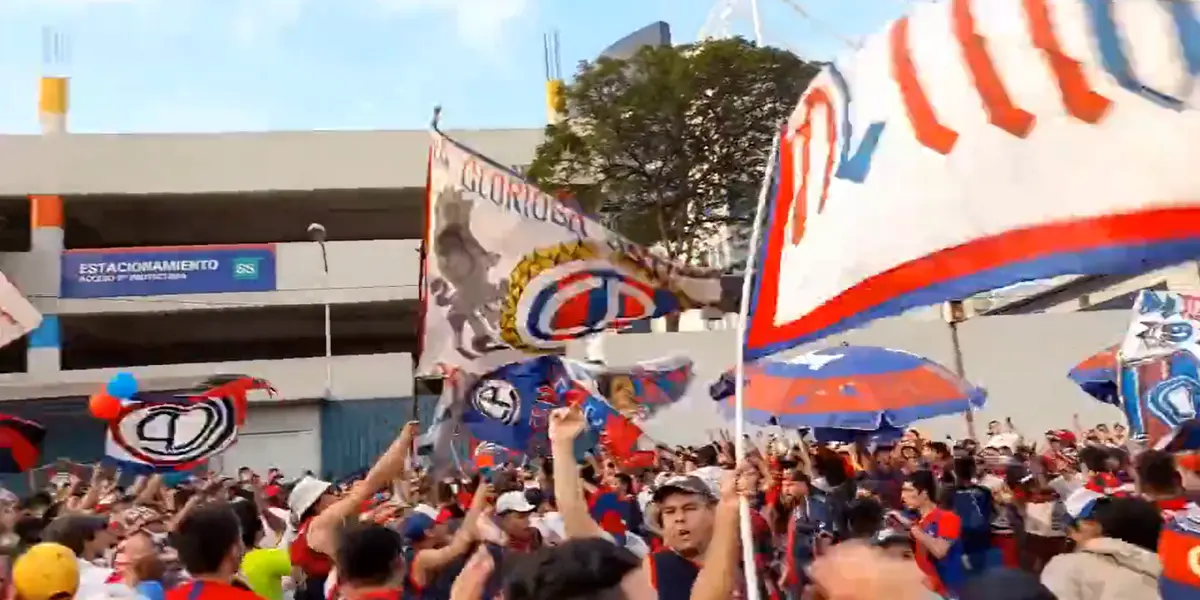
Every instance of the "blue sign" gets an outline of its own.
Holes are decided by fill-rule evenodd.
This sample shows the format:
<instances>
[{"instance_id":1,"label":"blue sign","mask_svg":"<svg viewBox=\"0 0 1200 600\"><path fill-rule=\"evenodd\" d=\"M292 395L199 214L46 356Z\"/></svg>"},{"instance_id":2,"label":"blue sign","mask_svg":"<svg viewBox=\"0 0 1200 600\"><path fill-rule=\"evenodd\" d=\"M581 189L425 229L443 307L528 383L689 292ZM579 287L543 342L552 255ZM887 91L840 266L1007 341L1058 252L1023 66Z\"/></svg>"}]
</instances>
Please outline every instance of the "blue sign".
<instances>
[{"instance_id":1,"label":"blue sign","mask_svg":"<svg viewBox=\"0 0 1200 600\"><path fill-rule=\"evenodd\" d=\"M276 271L274 245L269 244L186 246L174 247L70 250L64 253L62 259L62 281L60 298L92 298L210 293L275 291L276 287Z\"/></svg>"}]
</instances>

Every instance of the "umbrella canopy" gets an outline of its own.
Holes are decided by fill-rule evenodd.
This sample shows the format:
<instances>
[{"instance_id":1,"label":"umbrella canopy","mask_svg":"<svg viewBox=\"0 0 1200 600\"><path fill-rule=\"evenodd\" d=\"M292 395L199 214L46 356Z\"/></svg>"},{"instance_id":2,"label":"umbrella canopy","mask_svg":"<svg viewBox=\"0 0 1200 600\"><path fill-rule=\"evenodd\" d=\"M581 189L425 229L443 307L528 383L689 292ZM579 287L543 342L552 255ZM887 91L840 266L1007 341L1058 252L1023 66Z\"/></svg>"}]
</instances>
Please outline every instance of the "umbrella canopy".
<instances>
[{"instance_id":1,"label":"umbrella canopy","mask_svg":"<svg viewBox=\"0 0 1200 600\"><path fill-rule=\"evenodd\" d=\"M1119 406L1118 381L1119 377L1118 356L1119 345L1114 345L1085 359L1079 363L1068 372L1068 377L1084 391L1101 402Z\"/></svg>"},{"instance_id":2,"label":"umbrella canopy","mask_svg":"<svg viewBox=\"0 0 1200 600\"><path fill-rule=\"evenodd\" d=\"M869 346L840 346L820 350L788 359L763 359L746 365L744 405L746 421L760 425L777 424L791 428L809 427L873 431L889 428L902 428L918 420L966 411L984 405L986 392L955 375L937 363L905 351ZM726 412L732 414L734 407L732 375L728 373L709 390L715 397L722 392L727 392L719 401Z\"/></svg>"},{"instance_id":3,"label":"umbrella canopy","mask_svg":"<svg viewBox=\"0 0 1200 600\"><path fill-rule=\"evenodd\" d=\"M36 467L39 461L42 443L46 433L43 426L35 422L0 414L0 472L5 474L20 473Z\"/></svg>"}]
</instances>

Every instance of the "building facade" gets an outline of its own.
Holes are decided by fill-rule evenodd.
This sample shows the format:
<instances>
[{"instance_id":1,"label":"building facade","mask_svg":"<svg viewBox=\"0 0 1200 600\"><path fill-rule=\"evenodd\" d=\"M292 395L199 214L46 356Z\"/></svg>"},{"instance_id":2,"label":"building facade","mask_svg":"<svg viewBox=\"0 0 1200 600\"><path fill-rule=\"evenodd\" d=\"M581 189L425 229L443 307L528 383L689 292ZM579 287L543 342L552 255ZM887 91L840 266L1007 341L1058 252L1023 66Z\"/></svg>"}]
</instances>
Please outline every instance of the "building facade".
<instances>
[{"instance_id":1,"label":"building facade","mask_svg":"<svg viewBox=\"0 0 1200 600\"><path fill-rule=\"evenodd\" d=\"M0 351L0 412L36 418L50 429L43 458L89 461L102 455L102 426L86 415L86 398L118 371L134 372L144 389L175 390L215 373L244 373L271 380L281 392L277 399L256 398L240 442L223 457L221 468L278 466L295 474L307 468L337 473L361 467L412 417L431 417L432 398L419 399L411 374L416 346L420 239L423 233L427 133L422 131L297 132L202 135L82 135L0 136L0 268L46 317L37 331ZM508 165L528 164L541 137L539 130L453 131L453 137ZM327 232L323 245L309 239L308 224L321 223ZM339 431L375 431L378 435L333 435Z\"/></svg>"}]
</instances>

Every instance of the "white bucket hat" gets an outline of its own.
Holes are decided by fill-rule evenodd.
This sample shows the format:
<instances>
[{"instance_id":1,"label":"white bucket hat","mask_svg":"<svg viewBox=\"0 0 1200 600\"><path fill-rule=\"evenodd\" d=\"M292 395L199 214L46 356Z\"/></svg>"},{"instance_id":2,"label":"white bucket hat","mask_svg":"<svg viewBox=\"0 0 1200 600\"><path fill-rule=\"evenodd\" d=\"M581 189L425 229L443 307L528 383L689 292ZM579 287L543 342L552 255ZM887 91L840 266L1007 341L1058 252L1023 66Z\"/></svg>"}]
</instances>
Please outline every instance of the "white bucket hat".
<instances>
[{"instance_id":1,"label":"white bucket hat","mask_svg":"<svg viewBox=\"0 0 1200 600\"><path fill-rule=\"evenodd\" d=\"M332 484L311 476L306 476L296 483L288 497L288 506L293 518L299 520L309 508L319 500L322 495L328 491Z\"/></svg>"}]
</instances>

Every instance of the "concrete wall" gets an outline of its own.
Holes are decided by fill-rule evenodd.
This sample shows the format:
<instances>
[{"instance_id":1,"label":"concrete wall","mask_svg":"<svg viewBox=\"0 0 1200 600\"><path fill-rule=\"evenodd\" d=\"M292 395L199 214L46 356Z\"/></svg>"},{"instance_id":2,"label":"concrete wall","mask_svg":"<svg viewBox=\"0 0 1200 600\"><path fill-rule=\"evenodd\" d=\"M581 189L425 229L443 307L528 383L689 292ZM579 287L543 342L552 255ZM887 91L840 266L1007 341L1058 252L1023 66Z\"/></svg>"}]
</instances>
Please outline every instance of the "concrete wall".
<instances>
[{"instance_id":1,"label":"concrete wall","mask_svg":"<svg viewBox=\"0 0 1200 600\"><path fill-rule=\"evenodd\" d=\"M328 242L326 246L330 271L327 286L319 246L310 242L275 244L276 291L268 292L144 296L132 303L128 298L58 299L60 269L48 269L38 252L0 254L0 270L22 290L44 314L75 314L129 312L169 312L208 308L215 304L248 307L280 305L312 305L416 299L418 295L420 240L376 240L362 241Z\"/></svg>"},{"instance_id":2,"label":"concrete wall","mask_svg":"<svg viewBox=\"0 0 1200 600\"><path fill-rule=\"evenodd\" d=\"M53 398L91 395L119 371L132 372L144 390L169 390L192 386L202 377L224 373L240 373L266 379L274 383L282 400L316 399L324 396L326 358L304 358L299 359L183 364L107 369L72 370L53 373L26 373L0 374L0 401L42 398ZM381 354L331 357L333 398L347 400L409 396L413 394L412 355L407 353ZM268 401L265 392L250 399Z\"/></svg>"},{"instance_id":3,"label":"concrete wall","mask_svg":"<svg viewBox=\"0 0 1200 600\"><path fill-rule=\"evenodd\" d=\"M252 191L424 187L429 137L426 131L312 131L286 132L201 134L139 134L36 136L0 136L0 195L53 194L141 194L241 192ZM541 129L448 131L457 140L506 165L528 165L544 134Z\"/></svg>"},{"instance_id":4,"label":"concrete wall","mask_svg":"<svg viewBox=\"0 0 1200 600\"><path fill-rule=\"evenodd\" d=\"M1071 366L1119 340L1128 324L1128 311L1098 311L1078 313L983 317L961 324L960 335L967 378L990 391L987 406L976 418L981 428L988 420L1011 417L1020 429L1032 436L1051 428L1071 427L1073 414L1079 414L1084 424L1123 419L1117 410L1092 400L1065 377ZM724 370L732 367L736 356L736 334L733 330L709 332L607 336L602 342L604 357L611 364L625 364L683 352L694 359L697 375L684 401L671 408L647 428L650 435L668 443L690 443L704 440L706 430L721 427L731 428L708 397L708 387ZM852 343L902 349L925 356L949 367L954 363L949 331L944 322L928 320L890 319L826 340L826 344ZM934 435L965 435L964 420L956 416L925 421L919 426ZM582 346L572 348L572 356L582 356Z\"/></svg>"}]
</instances>

